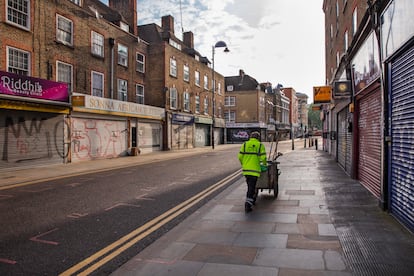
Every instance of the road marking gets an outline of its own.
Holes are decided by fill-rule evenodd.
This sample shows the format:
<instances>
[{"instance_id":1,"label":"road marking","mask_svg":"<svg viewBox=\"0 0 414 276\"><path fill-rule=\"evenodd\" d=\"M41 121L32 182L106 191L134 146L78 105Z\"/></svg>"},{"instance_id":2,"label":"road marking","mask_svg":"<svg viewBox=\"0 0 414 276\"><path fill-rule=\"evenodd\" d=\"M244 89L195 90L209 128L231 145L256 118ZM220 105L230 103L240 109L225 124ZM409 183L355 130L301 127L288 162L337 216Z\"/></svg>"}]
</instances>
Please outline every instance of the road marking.
<instances>
[{"instance_id":1,"label":"road marking","mask_svg":"<svg viewBox=\"0 0 414 276\"><path fill-rule=\"evenodd\" d=\"M44 243L46 244L57 245L60 243L52 241L51 241L40 239L39 238L46 235L58 230L58 228L54 228L56 229L53 229L49 231L36 236L29 239L30 240L36 242Z\"/></svg>"},{"instance_id":2,"label":"road marking","mask_svg":"<svg viewBox=\"0 0 414 276\"><path fill-rule=\"evenodd\" d=\"M88 275L111 260L149 235L160 228L167 223L180 215L219 189L235 179L240 177L241 170L239 170L187 200L183 202L143 225L116 241L104 248L63 272L59 275L65 276L74 274L81 275Z\"/></svg>"},{"instance_id":3,"label":"road marking","mask_svg":"<svg viewBox=\"0 0 414 276\"><path fill-rule=\"evenodd\" d=\"M139 208L140 206L141 205L136 205L124 203L118 203L114 205L105 209L105 211L107 211L115 208L121 206L130 206Z\"/></svg>"},{"instance_id":4,"label":"road marking","mask_svg":"<svg viewBox=\"0 0 414 276\"><path fill-rule=\"evenodd\" d=\"M2 263L11 264L13 265L17 263L16 261L7 259L0 258L0 262Z\"/></svg>"},{"instance_id":5,"label":"road marking","mask_svg":"<svg viewBox=\"0 0 414 276\"><path fill-rule=\"evenodd\" d=\"M84 217L88 215L88 213L82 213L84 214L78 213L73 213L69 215L67 215L67 217L72 218L79 218Z\"/></svg>"}]
</instances>

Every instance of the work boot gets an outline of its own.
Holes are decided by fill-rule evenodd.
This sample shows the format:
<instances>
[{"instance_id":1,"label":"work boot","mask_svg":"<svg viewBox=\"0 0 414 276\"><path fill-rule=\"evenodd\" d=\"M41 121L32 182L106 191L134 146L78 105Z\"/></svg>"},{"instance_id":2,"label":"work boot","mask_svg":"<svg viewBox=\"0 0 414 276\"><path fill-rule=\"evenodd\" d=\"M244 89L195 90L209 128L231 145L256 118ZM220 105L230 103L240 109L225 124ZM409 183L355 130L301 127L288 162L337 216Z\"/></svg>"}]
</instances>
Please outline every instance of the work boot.
<instances>
[{"instance_id":1,"label":"work boot","mask_svg":"<svg viewBox=\"0 0 414 276\"><path fill-rule=\"evenodd\" d=\"M245 212L248 213L252 211L253 210L251 206L247 201L245 204Z\"/></svg>"}]
</instances>

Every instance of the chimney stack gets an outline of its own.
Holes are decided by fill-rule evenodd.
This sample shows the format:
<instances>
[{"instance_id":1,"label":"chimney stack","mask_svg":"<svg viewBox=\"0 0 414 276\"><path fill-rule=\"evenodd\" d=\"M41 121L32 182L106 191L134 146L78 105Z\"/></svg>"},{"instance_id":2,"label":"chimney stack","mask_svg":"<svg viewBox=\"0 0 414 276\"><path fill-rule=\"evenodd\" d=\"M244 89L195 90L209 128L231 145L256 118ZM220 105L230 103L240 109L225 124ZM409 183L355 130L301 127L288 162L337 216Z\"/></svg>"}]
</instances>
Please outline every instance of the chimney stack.
<instances>
[{"instance_id":1,"label":"chimney stack","mask_svg":"<svg viewBox=\"0 0 414 276\"><path fill-rule=\"evenodd\" d=\"M167 15L162 17L162 28L166 31L168 31L174 34L174 19L171 15Z\"/></svg>"},{"instance_id":2,"label":"chimney stack","mask_svg":"<svg viewBox=\"0 0 414 276\"><path fill-rule=\"evenodd\" d=\"M137 17L137 1L135 0L109 0L109 7L119 12L126 21L129 26L130 32L131 33L135 35L138 35L138 29L137 24L138 26Z\"/></svg>"},{"instance_id":3,"label":"chimney stack","mask_svg":"<svg viewBox=\"0 0 414 276\"><path fill-rule=\"evenodd\" d=\"M183 41L186 46L191 49L194 49L194 34L190 31L183 33Z\"/></svg>"}]
</instances>

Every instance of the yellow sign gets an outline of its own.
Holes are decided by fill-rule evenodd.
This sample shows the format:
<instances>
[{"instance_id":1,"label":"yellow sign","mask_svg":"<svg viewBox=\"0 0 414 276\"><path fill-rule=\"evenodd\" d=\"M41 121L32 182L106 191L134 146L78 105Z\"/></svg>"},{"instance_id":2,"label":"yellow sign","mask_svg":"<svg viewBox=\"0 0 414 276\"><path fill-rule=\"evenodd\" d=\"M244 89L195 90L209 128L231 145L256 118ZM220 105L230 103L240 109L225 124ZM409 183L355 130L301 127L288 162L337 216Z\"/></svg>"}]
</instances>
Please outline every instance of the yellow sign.
<instances>
[{"instance_id":1,"label":"yellow sign","mask_svg":"<svg viewBox=\"0 0 414 276\"><path fill-rule=\"evenodd\" d=\"M320 86L316 87L313 87L314 97L314 104L321 103L330 103L331 101L332 94L332 90L331 86Z\"/></svg>"}]
</instances>

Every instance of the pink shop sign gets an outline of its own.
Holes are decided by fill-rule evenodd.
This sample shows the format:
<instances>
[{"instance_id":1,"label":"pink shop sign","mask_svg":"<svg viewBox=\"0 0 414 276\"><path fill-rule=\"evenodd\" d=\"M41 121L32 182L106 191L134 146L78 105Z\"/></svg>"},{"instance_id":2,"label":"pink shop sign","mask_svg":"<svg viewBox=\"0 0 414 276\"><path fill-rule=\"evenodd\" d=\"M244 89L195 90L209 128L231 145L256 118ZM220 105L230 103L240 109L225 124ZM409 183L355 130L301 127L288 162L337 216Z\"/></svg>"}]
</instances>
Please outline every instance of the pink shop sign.
<instances>
[{"instance_id":1,"label":"pink shop sign","mask_svg":"<svg viewBox=\"0 0 414 276\"><path fill-rule=\"evenodd\" d=\"M69 103L69 99L68 86L66 83L61 83L38 78L35 78L11 73L0 71L0 94L23 97L68 103Z\"/></svg>"}]
</instances>

